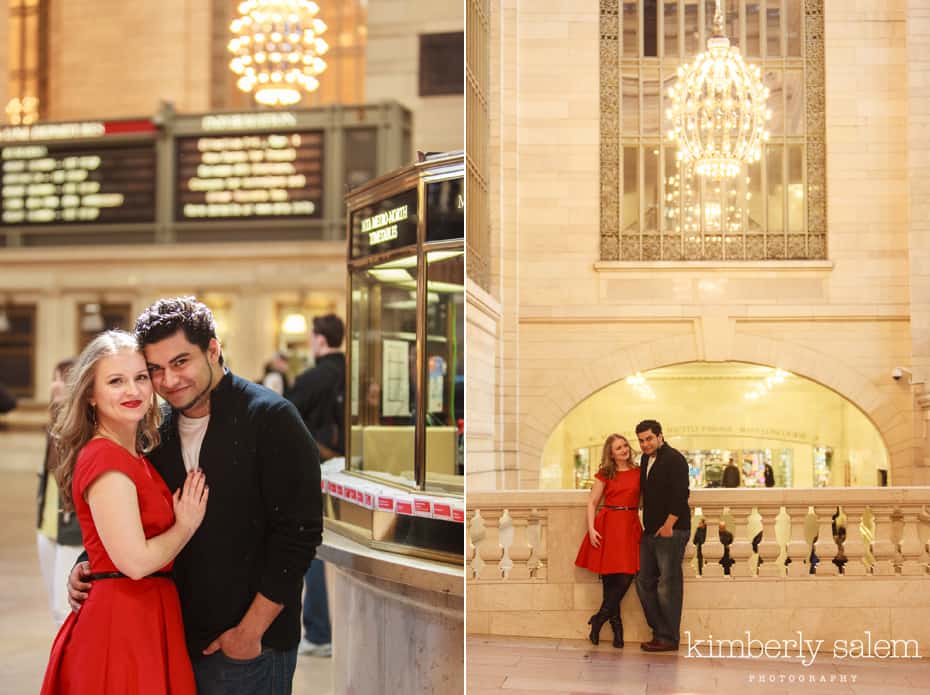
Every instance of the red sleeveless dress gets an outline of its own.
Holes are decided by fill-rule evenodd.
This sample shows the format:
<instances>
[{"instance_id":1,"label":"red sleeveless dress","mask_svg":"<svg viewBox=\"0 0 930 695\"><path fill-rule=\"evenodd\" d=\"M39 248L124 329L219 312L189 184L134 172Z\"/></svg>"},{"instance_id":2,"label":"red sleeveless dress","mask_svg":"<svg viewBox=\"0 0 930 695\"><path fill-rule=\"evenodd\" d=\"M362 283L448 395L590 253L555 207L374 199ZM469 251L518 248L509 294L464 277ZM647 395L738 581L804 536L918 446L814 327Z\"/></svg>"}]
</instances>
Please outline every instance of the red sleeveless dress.
<instances>
[{"instance_id":1,"label":"red sleeveless dress","mask_svg":"<svg viewBox=\"0 0 930 695\"><path fill-rule=\"evenodd\" d=\"M54 641L41 695L197 695L185 638L179 600L174 582L171 578L152 577L136 581L126 578L102 579L94 582L88 598L79 612L70 614ZM97 532L84 494L89 485L105 472L118 471L127 475L136 486L142 525L147 539L161 534L174 524L172 497L163 480L144 457L135 457L122 447L107 439L93 439L82 449L76 462L72 487L73 499L93 573L118 571L108 555ZM169 571L174 563L169 563L162 571Z\"/></svg>"},{"instance_id":2,"label":"red sleeveless dress","mask_svg":"<svg viewBox=\"0 0 930 695\"><path fill-rule=\"evenodd\" d=\"M574 564L601 575L617 573L635 574L639 569L639 544L642 533L642 527L637 510L640 494L640 468L624 471L618 471L611 481L599 472L595 476L606 484L602 502L605 506L600 509L595 518L595 528L601 535L601 545L596 549L590 542L589 533L585 534ZM610 510L606 506L635 507L631 510Z\"/></svg>"}]
</instances>

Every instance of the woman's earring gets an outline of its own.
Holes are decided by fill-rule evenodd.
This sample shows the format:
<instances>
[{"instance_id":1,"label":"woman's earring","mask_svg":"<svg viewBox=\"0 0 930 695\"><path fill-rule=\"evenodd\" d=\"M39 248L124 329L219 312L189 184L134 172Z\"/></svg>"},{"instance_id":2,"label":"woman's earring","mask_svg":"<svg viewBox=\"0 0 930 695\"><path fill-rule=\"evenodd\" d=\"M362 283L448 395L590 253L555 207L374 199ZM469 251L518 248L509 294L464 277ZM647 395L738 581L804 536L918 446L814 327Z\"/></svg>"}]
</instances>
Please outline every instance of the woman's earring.
<instances>
[{"instance_id":1,"label":"woman's earring","mask_svg":"<svg viewBox=\"0 0 930 695\"><path fill-rule=\"evenodd\" d=\"M96 408L95 405L90 405L91 411L93 425L96 429L97 423L96 412Z\"/></svg>"}]
</instances>

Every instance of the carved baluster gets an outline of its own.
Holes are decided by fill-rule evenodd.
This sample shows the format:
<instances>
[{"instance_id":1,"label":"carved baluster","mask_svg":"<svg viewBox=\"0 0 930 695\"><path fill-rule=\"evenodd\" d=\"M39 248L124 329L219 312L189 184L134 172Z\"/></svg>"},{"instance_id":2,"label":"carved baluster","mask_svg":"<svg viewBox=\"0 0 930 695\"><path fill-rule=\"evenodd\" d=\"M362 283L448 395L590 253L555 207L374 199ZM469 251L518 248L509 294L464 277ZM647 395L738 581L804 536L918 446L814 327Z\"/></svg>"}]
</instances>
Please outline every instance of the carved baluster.
<instances>
[{"instance_id":1,"label":"carved baluster","mask_svg":"<svg viewBox=\"0 0 930 695\"><path fill-rule=\"evenodd\" d=\"M735 520L731 512L729 507L724 507L718 526L718 537L720 542L723 547L723 552L722 556L718 562L723 569L724 575L731 576L732 568L736 561L731 556L731 549L734 543L735 536L733 531L736 527Z\"/></svg>"},{"instance_id":2,"label":"carved baluster","mask_svg":"<svg viewBox=\"0 0 930 695\"><path fill-rule=\"evenodd\" d=\"M706 524L706 538L701 550L704 558L703 577L714 578L724 576L724 570L721 561L725 550L720 540L719 529L719 512L703 510L702 516Z\"/></svg>"},{"instance_id":3,"label":"carved baluster","mask_svg":"<svg viewBox=\"0 0 930 695\"><path fill-rule=\"evenodd\" d=\"M867 574L873 574L875 566L875 556L873 552L873 546L875 539L875 516L870 506L867 506L862 515L859 526L859 530L862 538L864 549L862 557L862 563Z\"/></svg>"},{"instance_id":4,"label":"carved baluster","mask_svg":"<svg viewBox=\"0 0 930 695\"><path fill-rule=\"evenodd\" d=\"M842 510L846 513L847 519L846 541L844 548L847 561L843 573L852 576L863 576L867 574L869 569L865 562L866 545L863 540L862 527L862 519L865 512L864 508L858 505L845 505Z\"/></svg>"},{"instance_id":5,"label":"carved baluster","mask_svg":"<svg viewBox=\"0 0 930 695\"><path fill-rule=\"evenodd\" d=\"M820 540L821 533L820 528L820 521L813 505L810 505L804 520L805 539L807 544L807 556L805 560L809 574L816 574L818 566L822 564L819 556L817 553L817 545Z\"/></svg>"},{"instance_id":6,"label":"carved baluster","mask_svg":"<svg viewBox=\"0 0 930 695\"><path fill-rule=\"evenodd\" d=\"M477 547L476 554L480 555L483 565L479 579L500 580L500 572L498 564L501 559L501 548L498 541L499 535L499 526L500 516L496 521L489 516L489 512L485 510L484 514L485 518L484 526L485 532L485 538ZM500 510L495 509L491 513L500 514Z\"/></svg>"},{"instance_id":7,"label":"carved baluster","mask_svg":"<svg viewBox=\"0 0 930 695\"><path fill-rule=\"evenodd\" d=\"M873 573L878 576L890 576L895 574L895 563L897 551L894 539L893 508L887 505L873 507L872 511L874 518L874 537L872 543L872 552L874 556Z\"/></svg>"},{"instance_id":8,"label":"carved baluster","mask_svg":"<svg viewBox=\"0 0 930 695\"><path fill-rule=\"evenodd\" d=\"M786 577L788 573L787 563L788 557L788 549L791 533L791 519L787 512L786 508L782 505L774 521L774 529L775 543L779 551L776 559L772 562L767 563L762 567L760 572L762 576Z\"/></svg>"},{"instance_id":9,"label":"carved baluster","mask_svg":"<svg viewBox=\"0 0 930 695\"><path fill-rule=\"evenodd\" d=\"M694 576L699 577L703 576L705 558L704 557L704 548L707 538L707 532L706 525L701 508L696 508L692 522L694 532L692 536L691 543L694 547L694 555L689 564L694 572Z\"/></svg>"},{"instance_id":10,"label":"carved baluster","mask_svg":"<svg viewBox=\"0 0 930 695\"><path fill-rule=\"evenodd\" d=\"M930 506L923 504L918 519L918 532L921 549L920 563L930 574Z\"/></svg>"},{"instance_id":11,"label":"carved baluster","mask_svg":"<svg viewBox=\"0 0 930 695\"><path fill-rule=\"evenodd\" d=\"M530 548L530 555L527 561L527 568L530 577L538 578L539 572L544 566L544 556L542 550L542 517L535 508L530 513L527 523L527 542Z\"/></svg>"},{"instance_id":12,"label":"carved baluster","mask_svg":"<svg viewBox=\"0 0 930 695\"><path fill-rule=\"evenodd\" d=\"M757 507L753 507L747 518L746 537L750 544L751 551L746 566L750 576L758 576L760 561L759 545L762 541L764 529L761 515Z\"/></svg>"},{"instance_id":13,"label":"carved baluster","mask_svg":"<svg viewBox=\"0 0 930 695\"><path fill-rule=\"evenodd\" d=\"M513 520L508 509L505 509L498 523L498 544L501 552L498 567L500 571L500 576L504 579L508 579L510 572L513 567L513 562L510 556L510 550L514 540L514 527Z\"/></svg>"},{"instance_id":14,"label":"carved baluster","mask_svg":"<svg viewBox=\"0 0 930 695\"><path fill-rule=\"evenodd\" d=\"M918 526L922 508L915 505L905 505L902 509L904 528L901 542L902 564L902 576L917 576L926 574L928 568L921 561L926 551L922 546L919 535Z\"/></svg>"},{"instance_id":15,"label":"carved baluster","mask_svg":"<svg viewBox=\"0 0 930 695\"><path fill-rule=\"evenodd\" d=\"M512 562L512 567L506 576L512 580L526 580L530 576L527 564L532 551L528 543L527 530L527 519L521 513L513 517L513 526L514 532L513 541L507 554Z\"/></svg>"},{"instance_id":16,"label":"carved baluster","mask_svg":"<svg viewBox=\"0 0 930 695\"><path fill-rule=\"evenodd\" d=\"M773 577L784 576L784 572L778 568L776 560L781 550L776 533L776 522L779 509L773 506L762 506L759 510L763 527L763 535L758 546L759 560L758 576Z\"/></svg>"},{"instance_id":17,"label":"carved baluster","mask_svg":"<svg viewBox=\"0 0 930 695\"><path fill-rule=\"evenodd\" d=\"M791 521L791 538L787 547L788 556L787 573L789 577L801 577L809 574L810 568L808 560L810 553L810 545L806 537L806 518L808 510L803 507L793 507L788 510L788 515Z\"/></svg>"},{"instance_id":18,"label":"carved baluster","mask_svg":"<svg viewBox=\"0 0 930 695\"><path fill-rule=\"evenodd\" d=\"M469 541L468 545L470 558L469 566L471 569L473 578L480 578L485 565L479 549L481 544L485 540L487 535L484 520L481 515L480 509L476 509L469 525L469 531L468 535Z\"/></svg>"}]
</instances>

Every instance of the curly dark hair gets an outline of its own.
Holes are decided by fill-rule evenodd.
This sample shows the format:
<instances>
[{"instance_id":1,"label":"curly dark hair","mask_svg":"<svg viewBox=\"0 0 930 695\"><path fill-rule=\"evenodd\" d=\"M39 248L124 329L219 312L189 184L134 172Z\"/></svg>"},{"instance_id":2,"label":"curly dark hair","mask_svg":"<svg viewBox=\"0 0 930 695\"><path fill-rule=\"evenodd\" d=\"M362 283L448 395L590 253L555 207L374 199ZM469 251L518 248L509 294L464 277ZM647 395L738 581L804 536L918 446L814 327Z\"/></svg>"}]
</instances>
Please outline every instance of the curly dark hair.
<instances>
[{"instance_id":1,"label":"curly dark hair","mask_svg":"<svg viewBox=\"0 0 930 695\"><path fill-rule=\"evenodd\" d=\"M141 348L172 336L179 330L183 330L185 336L188 341L206 351L212 339L216 339L216 326L212 313L208 307L192 296L160 299L142 312L135 322L134 333ZM223 365L223 357L220 353L219 362Z\"/></svg>"}]
</instances>

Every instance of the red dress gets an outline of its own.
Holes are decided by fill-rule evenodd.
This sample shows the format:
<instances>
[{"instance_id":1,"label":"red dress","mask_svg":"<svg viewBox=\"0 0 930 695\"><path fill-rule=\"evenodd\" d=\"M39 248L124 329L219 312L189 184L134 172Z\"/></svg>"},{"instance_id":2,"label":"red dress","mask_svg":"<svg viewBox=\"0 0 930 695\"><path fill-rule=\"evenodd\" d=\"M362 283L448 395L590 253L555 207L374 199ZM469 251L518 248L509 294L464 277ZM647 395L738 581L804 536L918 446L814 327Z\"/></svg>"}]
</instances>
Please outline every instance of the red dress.
<instances>
[{"instance_id":1,"label":"red dress","mask_svg":"<svg viewBox=\"0 0 930 695\"><path fill-rule=\"evenodd\" d=\"M79 612L70 614L55 638L41 693L47 695L196 695L196 689L186 645L179 600L174 582L171 578L151 577L136 581L126 578L102 579L94 582L88 598ZM172 497L165 483L144 457L135 457L122 447L107 439L93 439L83 448L77 458L72 486L73 499L93 573L118 571L102 544L84 496L86 490L103 472L120 471L135 483L144 535L148 538L161 534L174 524ZM162 569L170 570L173 562Z\"/></svg>"},{"instance_id":2,"label":"red dress","mask_svg":"<svg viewBox=\"0 0 930 695\"><path fill-rule=\"evenodd\" d=\"M625 573L634 575L639 569L639 544L642 533L642 528L637 509L640 495L640 470L636 468L624 471L618 471L611 481L600 472L595 476L606 485L602 501L605 506L598 511L594 521L595 528L601 535L601 545L596 549L590 542L589 533L585 535L575 561L575 565L599 574ZM611 510L606 506L635 507L631 510Z\"/></svg>"}]
</instances>

